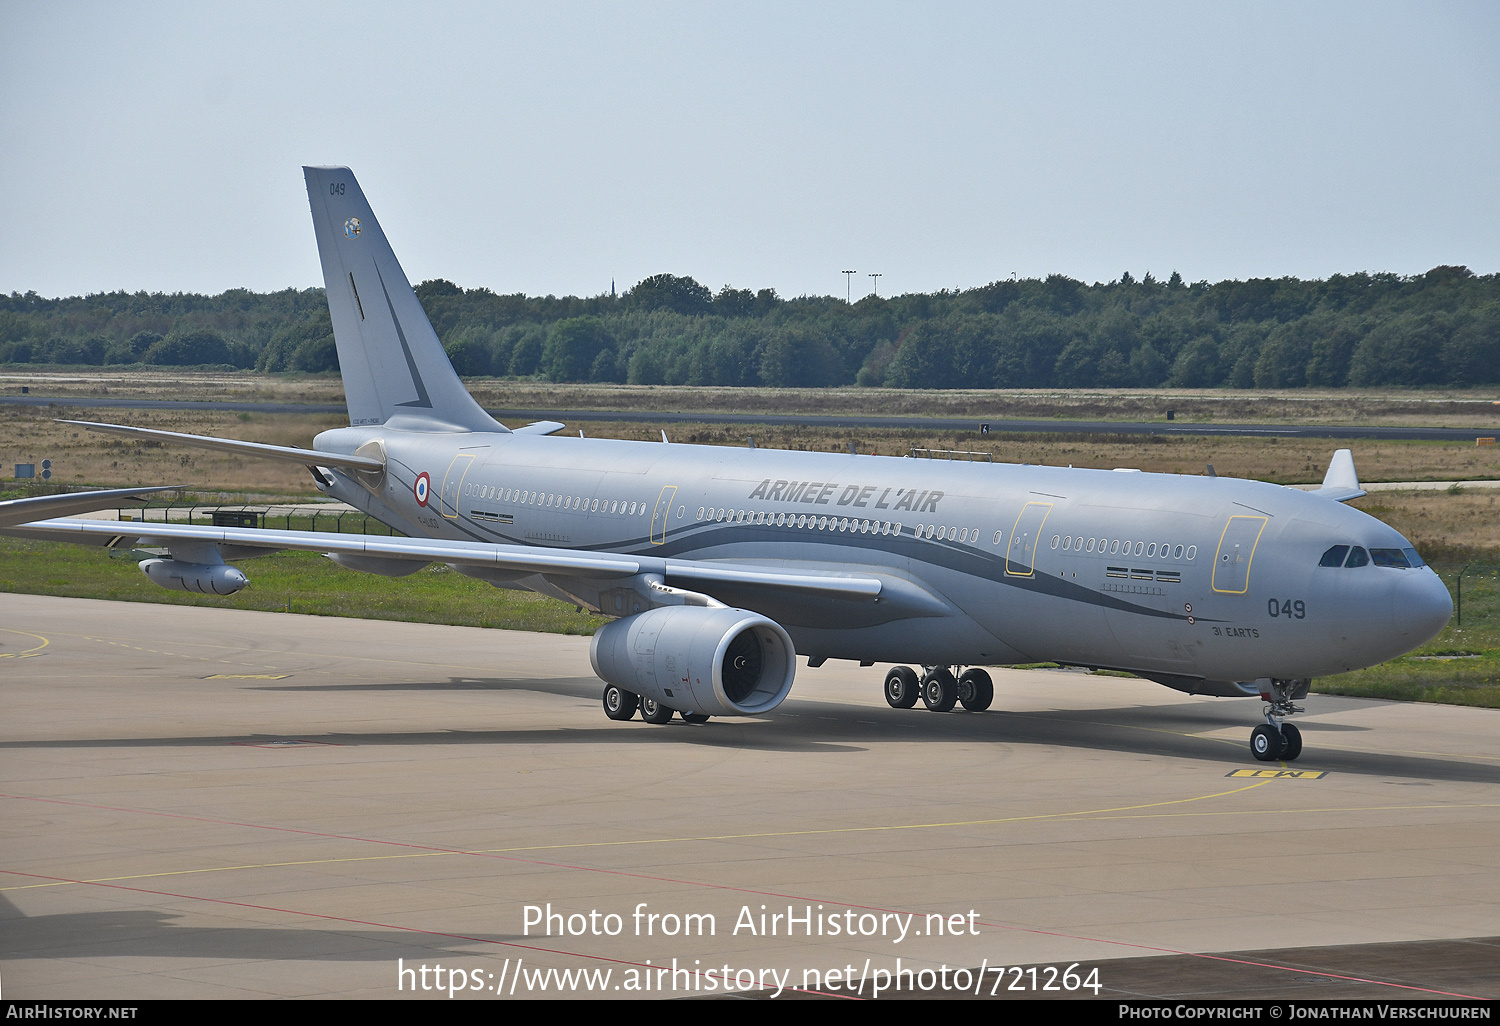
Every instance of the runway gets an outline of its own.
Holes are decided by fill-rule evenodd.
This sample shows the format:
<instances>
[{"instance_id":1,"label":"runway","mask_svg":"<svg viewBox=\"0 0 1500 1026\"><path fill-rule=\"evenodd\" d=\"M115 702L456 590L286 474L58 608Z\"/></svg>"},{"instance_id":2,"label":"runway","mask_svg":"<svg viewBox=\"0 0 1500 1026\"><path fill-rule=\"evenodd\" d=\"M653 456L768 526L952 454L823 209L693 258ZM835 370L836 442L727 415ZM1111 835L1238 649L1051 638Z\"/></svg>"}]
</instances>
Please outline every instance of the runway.
<instances>
[{"instance_id":1,"label":"runway","mask_svg":"<svg viewBox=\"0 0 1500 1026\"><path fill-rule=\"evenodd\" d=\"M8 999L610 997L849 996L991 996L1108 998L1157 996L1362 997L1401 1000L1500 996L1500 712L1314 696L1299 721L1307 746L1293 776L1252 761L1246 744L1259 702L1188 697L1144 681L1060 671L997 671L995 708L982 714L890 710L879 694L883 667L801 666L791 699L766 719L655 726L605 720L584 639L464 628L0 594L0 977Z\"/></svg>"},{"instance_id":2,"label":"runway","mask_svg":"<svg viewBox=\"0 0 1500 1026\"><path fill-rule=\"evenodd\" d=\"M651 411L537 410L491 408L486 411L498 420L516 424L555 419L571 425L599 422L622 422L656 424L690 423L751 426L799 426L823 429L871 429L1038 434L1245 436L1308 438L1445 441L1472 444L1477 436L1495 436L1498 428L1454 428L1364 424L1338 425L1197 423L1189 421L1098 421L1055 419L977 419L889 416L810 415L777 413L743 414ZM346 407L340 404L309 404L197 400L147 400L124 397L88 397L0 396L0 406L54 407L61 411L72 409L169 410L278 414L346 414Z\"/></svg>"}]
</instances>

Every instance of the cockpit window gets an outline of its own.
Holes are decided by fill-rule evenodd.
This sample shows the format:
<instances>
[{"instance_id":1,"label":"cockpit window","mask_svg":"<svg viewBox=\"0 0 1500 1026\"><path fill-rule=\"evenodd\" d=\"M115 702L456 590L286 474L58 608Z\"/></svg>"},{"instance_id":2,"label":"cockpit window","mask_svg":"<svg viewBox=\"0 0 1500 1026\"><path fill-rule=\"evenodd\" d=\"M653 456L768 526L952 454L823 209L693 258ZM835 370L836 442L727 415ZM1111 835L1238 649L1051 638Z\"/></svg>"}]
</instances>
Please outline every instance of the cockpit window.
<instances>
[{"instance_id":1,"label":"cockpit window","mask_svg":"<svg viewBox=\"0 0 1500 1026\"><path fill-rule=\"evenodd\" d=\"M1408 568L1409 564L1402 550L1395 548L1371 548L1370 553L1375 565L1386 567Z\"/></svg>"},{"instance_id":2,"label":"cockpit window","mask_svg":"<svg viewBox=\"0 0 1500 1026\"><path fill-rule=\"evenodd\" d=\"M1408 547L1402 550L1412 568L1419 568L1426 565L1414 548Z\"/></svg>"},{"instance_id":3,"label":"cockpit window","mask_svg":"<svg viewBox=\"0 0 1500 1026\"><path fill-rule=\"evenodd\" d=\"M1342 567L1350 547L1346 545L1334 545L1323 554L1319 564L1320 567Z\"/></svg>"},{"instance_id":4,"label":"cockpit window","mask_svg":"<svg viewBox=\"0 0 1500 1026\"><path fill-rule=\"evenodd\" d=\"M1349 568L1366 566L1370 561L1368 554L1364 548L1355 546L1351 551L1344 565Z\"/></svg>"}]
</instances>

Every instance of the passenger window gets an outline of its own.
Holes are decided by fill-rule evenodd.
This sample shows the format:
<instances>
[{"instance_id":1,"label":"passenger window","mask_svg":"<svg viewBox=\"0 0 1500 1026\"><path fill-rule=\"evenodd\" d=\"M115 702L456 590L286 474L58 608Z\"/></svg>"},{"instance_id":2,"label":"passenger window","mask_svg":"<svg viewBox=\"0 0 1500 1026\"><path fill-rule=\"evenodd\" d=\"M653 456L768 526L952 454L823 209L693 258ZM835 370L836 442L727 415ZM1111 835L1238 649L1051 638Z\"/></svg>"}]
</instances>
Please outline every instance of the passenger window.
<instances>
[{"instance_id":1,"label":"passenger window","mask_svg":"<svg viewBox=\"0 0 1500 1026\"><path fill-rule=\"evenodd\" d=\"M1353 547L1344 565L1346 568L1361 567L1369 564L1369 558L1365 549L1361 547Z\"/></svg>"},{"instance_id":2,"label":"passenger window","mask_svg":"<svg viewBox=\"0 0 1500 1026\"><path fill-rule=\"evenodd\" d=\"M1323 554L1319 564L1320 567L1342 567L1350 547L1346 545L1334 545Z\"/></svg>"}]
</instances>

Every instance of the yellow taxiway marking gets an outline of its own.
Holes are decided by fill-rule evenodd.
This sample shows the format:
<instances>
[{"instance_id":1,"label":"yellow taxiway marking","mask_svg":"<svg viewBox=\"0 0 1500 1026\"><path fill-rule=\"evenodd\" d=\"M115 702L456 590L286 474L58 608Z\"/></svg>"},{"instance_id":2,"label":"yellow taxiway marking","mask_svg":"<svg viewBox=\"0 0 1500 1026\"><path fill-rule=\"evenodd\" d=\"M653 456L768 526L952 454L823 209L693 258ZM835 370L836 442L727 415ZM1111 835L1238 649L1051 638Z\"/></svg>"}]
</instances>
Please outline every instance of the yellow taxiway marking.
<instances>
[{"instance_id":1,"label":"yellow taxiway marking","mask_svg":"<svg viewBox=\"0 0 1500 1026\"><path fill-rule=\"evenodd\" d=\"M1303 779L1318 779L1327 775L1328 771L1283 769L1266 769L1236 769L1225 775L1230 778L1280 778Z\"/></svg>"},{"instance_id":2,"label":"yellow taxiway marking","mask_svg":"<svg viewBox=\"0 0 1500 1026\"><path fill-rule=\"evenodd\" d=\"M76 881L83 884L116 883L123 881L230 871L460 855L510 855L531 852L713 841L729 841L808 836L982 826L1095 816L1112 817L1116 814L1185 804L1229 796L1263 786L1271 781L1267 779L1231 790L1179 799L1109 808L978 820L761 832L741 834L689 836L522 846L505 848L418 852L373 856L359 856L178 870ZM69 885L73 881L56 881L47 883L0 887L0 893Z\"/></svg>"},{"instance_id":3,"label":"yellow taxiway marking","mask_svg":"<svg viewBox=\"0 0 1500 1026\"><path fill-rule=\"evenodd\" d=\"M212 873L457 856L500 856L561 850L822 835L846 833L946 828L1087 817L1106 820L1309 814L1500 808L1500 803L1422 804L1409 805L1339 806L1304 809L1247 809L1218 811L1160 812L1137 815L1120 814L1172 805L1179 805L1238 793L1269 783L1273 778L1267 778L1246 787L1225 792L1136 806L972 821L766 832L747 834L689 836L525 846L494 849L444 850L273 862L178 870L71 881L56 881L0 887L0 893L83 884L100 884Z\"/></svg>"},{"instance_id":4,"label":"yellow taxiway marking","mask_svg":"<svg viewBox=\"0 0 1500 1026\"><path fill-rule=\"evenodd\" d=\"M28 632L4 628L0 628L0 630L7 633L18 634L38 640L39 644L18 653L0 653L0 658L15 658L19 659L33 657L40 654L41 650L45 648L50 644L47 638Z\"/></svg>"},{"instance_id":5,"label":"yellow taxiway marking","mask_svg":"<svg viewBox=\"0 0 1500 1026\"><path fill-rule=\"evenodd\" d=\"M221 673L219 674L212 674L202 678L206 680L223 679L243 679L274 680L285 679L293 675L290 674L229 674Z\"/></svg>"}]
</instances>

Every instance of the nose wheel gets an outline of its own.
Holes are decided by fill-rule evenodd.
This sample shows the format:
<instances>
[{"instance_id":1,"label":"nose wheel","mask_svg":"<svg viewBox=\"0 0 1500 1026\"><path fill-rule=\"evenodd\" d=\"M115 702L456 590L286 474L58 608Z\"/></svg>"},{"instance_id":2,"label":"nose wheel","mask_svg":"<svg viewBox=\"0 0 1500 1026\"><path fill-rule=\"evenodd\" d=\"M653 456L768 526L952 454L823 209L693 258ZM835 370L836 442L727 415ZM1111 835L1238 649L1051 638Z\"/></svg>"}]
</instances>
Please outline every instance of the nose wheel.
<instances>
[{"instance_id":1,"label":"nose wheel","mask_svg":"<svg viewBox=\"0 0 1500 1026\"><path fill-rule=\"evenodd\" d=\"M1283 722L1281 718L1305 710L1294 701L1307 696L1311 680L1272 680L1262 688L1261 697L1268 705L1265 712L1266 723L1255 727L1251 732L1250 747L1253 755L1258 761L1269 762L1280 760L1293 761L1300 756L1303 746L1301 731L1294 724Z\"/></svg>"},{"instance_id":2,"label":"nose wheel","mask_svg":"<svg viewBox=\"0 0 1500 1026\"><path fill-rule=\"evenodd\" d=\"M1250 747L1255 758L1259 761L1267 762L1280 760L1285 743L1282 733L1270 724L1262 724L1254 728L1251 735Z\"/></svg>"}]
</instances>

